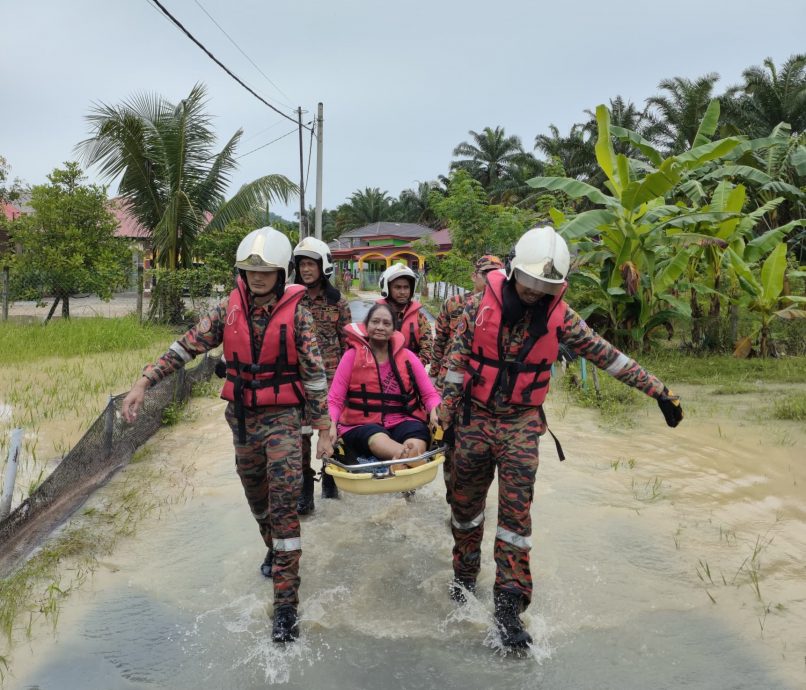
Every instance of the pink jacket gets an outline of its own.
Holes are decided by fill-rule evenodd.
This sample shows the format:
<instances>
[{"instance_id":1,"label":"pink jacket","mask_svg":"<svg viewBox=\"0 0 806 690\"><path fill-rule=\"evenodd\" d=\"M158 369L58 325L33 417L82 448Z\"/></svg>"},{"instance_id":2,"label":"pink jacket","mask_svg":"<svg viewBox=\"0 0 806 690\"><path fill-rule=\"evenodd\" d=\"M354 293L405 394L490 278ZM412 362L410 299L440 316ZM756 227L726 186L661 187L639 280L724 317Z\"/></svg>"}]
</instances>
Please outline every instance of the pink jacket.
<instances>
[{"instance_id":1,"label":"pink jacket","mask_svg":"<svg viewBox=\"0 0 806 690\"><path fill-rule=\"evenodd\" d=\"M328 404L329 412L331 420L338 420L344 407L351 374L357 350L351 348L343 356L337 368L328 393ZM422 364L415 356L410 359L417 386L423 398L423 403L428 413L440 404L441 399ZM385 417L384 424L385 428L391 428L402 422L414 418L404 415L392 414ZM380 366L382 379L387 380L386 373L392 365L388 362ZM354 427L338 424L338 431L340 435ZM388 392L399 392L390 389ZM391 384L396 387L396 383Z\"/></svg>"}]
</instances>

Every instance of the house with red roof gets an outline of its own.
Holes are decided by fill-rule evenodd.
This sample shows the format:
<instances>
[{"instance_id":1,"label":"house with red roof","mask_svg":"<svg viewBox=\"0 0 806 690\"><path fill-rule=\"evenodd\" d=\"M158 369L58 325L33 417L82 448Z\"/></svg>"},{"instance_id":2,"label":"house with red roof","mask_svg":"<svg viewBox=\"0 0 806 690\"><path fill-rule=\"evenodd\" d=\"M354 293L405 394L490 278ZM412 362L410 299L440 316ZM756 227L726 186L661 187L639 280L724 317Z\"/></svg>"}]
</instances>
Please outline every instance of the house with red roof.
<instances>
[{"instance_id":1,"label":"house with red roof","mask_svg":"<svg viewBox=\"0 0 806 690\"><path fill-rule=\"evenodd\" d=\"M418 240L428 238L438 246L438 254L444 254L451 250L451 239L447 229L436 231L429 227L413 223L398 223L381 221L348 231L329 244L334 261L343 269L347 268L360 279L360 286L365 289L375 287L379 274L394 263L404 263L420 274L426 270L425 257L414 248L413 244Z\"/></svg>"}]
</instances>

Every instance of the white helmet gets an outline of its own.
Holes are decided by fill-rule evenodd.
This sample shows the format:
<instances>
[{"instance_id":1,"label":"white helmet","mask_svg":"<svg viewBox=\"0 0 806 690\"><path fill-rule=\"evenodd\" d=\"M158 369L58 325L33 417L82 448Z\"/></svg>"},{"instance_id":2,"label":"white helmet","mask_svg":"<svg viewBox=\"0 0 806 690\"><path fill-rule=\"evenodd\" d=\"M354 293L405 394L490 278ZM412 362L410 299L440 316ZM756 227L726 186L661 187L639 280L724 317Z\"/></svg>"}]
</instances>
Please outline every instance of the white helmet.
<instances>
[{"instance_id":1,"label":"white helmet","mask_svg":"<svg viewBox=\"0 0 806 690\"><path fill-rule=\"evenodd\" d=\"M293 271L292 258L292 248L289 240L284 234L271 227L267 226L250 232L240 243L236 252L236 258L235 267L242 270L251 271L275 271L280 270L285 273L283 282L288 280Z\"/></svg>"},{"instance_id":2,"label":"white helmet","mask_svg":"<svg viewBox=\"0 0 806 690\"><path fill-rule=\"evenodd\" d=\"M550 226L534 227L525 232L517 242L507 272L507 278L510 279L514 276L517 281L531 288L549 294L558 294L561 290L570 267L570 254L565 240Z\"/></svg>"},{"instance_id":3,"label":"white helmet","mask_svg":"<svg viewBox=\"0 0 806 690\"><path fill-rule=\"evenodd\" d=\"M406 265L401 263L396 263L385 270L381 275L379 281L379 286L382 298L387 298L390 293L389 286L395 279L403 277L411 279L412 297L415 288L417 277L413 270Z\"/></svg>"},{"instance_id":4,"label":"white helmet","mask_svg":"<svg viewBox=\"0 0 806 690\"><path fill-rule=\"evenodd\" d=\"M328 279L334 274L334 268L332 256L330 249L324 241L309 236L303 239L297 245L293 251L293 255L296 261L300 258L308 258L321 262L321 268L324 278Z\"/></svg>"}]
</instances>

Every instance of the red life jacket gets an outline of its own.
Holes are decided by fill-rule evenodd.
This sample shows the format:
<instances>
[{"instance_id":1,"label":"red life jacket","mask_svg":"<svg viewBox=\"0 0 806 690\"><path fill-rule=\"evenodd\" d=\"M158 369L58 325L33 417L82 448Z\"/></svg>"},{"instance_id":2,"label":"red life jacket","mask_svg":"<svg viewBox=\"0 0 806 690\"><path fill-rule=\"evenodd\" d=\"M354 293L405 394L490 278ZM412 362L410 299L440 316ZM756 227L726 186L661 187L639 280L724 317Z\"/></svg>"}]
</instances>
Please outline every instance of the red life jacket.
<instances>
[{"instance_id":1,"label":"red life jacket","mask_svg":"<svg viewBox=\"0 0 806 690\"><path fill-rule=\"evenodd\" d=\"M425 422L426 417L410 360L416 357L404 346L404 336L395 330L390 341L390 356L389 360L401 393L395 395L384 393L381 386L379 365L369 345L365 325L353 323L346 327L345 331L349 343L356 351L344 408L339 419L340 424L353 426L373 423L382 424L385 416L392 413L405 414Z\"/></svg>"},{"instance_id":2,"label":"red life jacket","mask_svg":"<svg viewBox=\"0 0 806 690\"><path fill-rule=\"evenodd\" d=\"M554 297L547 310L547 332L536 340L528 337L517 354L503 352L500 337L503 307L503 289L506 278L501 271L493 271L487 274L487 284L477 313L471 354L464 380L465 386L470 385L470 397L484 405L492 404L496 391L503 389L505 401L511 404L538 408L544 401L549 388L551 365L558 359L559 347L558 334L564 321L567 305L562 299L562 293Z\"/></svg>"},{"instance_id":3,"label":"red life jacket","mask_svg":"<svg viewBox=\"0 0 806 690\"><path fill-rule=\"evenodd\" d=\"M288 285L273 309L266 328L258 358L254 362L252 343L253 333L248 311L245 283L238 277L237 285L229 297L223 341L227 369L226 380L221 395L223 399L235 402L237 406L255 407L260 406L297 406L304 403L305 395L299 372L298 357L295 341L294 320L296 308L306 291L305 287L298 285Z\"/></svg>"},{"instance_id":4,"label":"red life jacket","mask_svg":"<svg viewBox=\"0 0 806 690\"><path fill-rule=\"evenodd\" d=\"M402 320L400 326L397 330L403 334L405 338L404 346L416 354L420 352L420 345L419 310L423 307L420 303L412 300L405 308L402 314ZM384 304L388 306L392 312L395 323L397 323L400 317L391 302L383 298L376 301L379 304Z\"/></svg>"}]
</instances>

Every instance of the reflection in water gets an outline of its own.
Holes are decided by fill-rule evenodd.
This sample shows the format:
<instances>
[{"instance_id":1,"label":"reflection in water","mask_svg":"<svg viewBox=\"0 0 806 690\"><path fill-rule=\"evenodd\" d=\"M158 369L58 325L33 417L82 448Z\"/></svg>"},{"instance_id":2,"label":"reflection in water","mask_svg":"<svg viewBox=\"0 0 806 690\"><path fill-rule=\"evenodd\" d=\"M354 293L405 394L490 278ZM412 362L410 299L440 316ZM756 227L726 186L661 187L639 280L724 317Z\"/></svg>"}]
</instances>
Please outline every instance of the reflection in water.
<instances>
[{"instance_id":1,"label":"reflection in water","mask_svg":"<svg viewBox=\"0 0 806 690\"><path fill-rule=\"evenodd\" d=\"M651 401L639 413L639 427L626 432L602 429L594 412L572 409L563 417L561 393L555 391L552 426L562 439L569 461L558 463L551 443L544 444L533 511L535 600L523 618L536 642L526 659L501 658L491 628L493 507L489 506L478 598L457 609L448 598L451 539L440 479L418 491L413 503L396 496L344 496L340 501L317 501L315 514L303 521L301 639L285 647L270 643L271 586L257 572L263 549L233 468L231 441L222 418L223 402L197 400L198 419L161 433L152 443L157 455L149 460L176 469L195 462L193 497L159 519L149 519L63 608L56 633L35 629L33 642L14 651L14 687L59 688L257 688L275 684L298 688L678 688L803 688L806 629L802 562L806 547L802 493L804 471L798 446L759 444L779 431L766 423L764 437L742 406L754 401L719 400L710 417L696 414L713 398L695 388L681 391L693 411L676 431L667 428ZM780 427L803 445L803 430L792 424Z\"/></svg>"}]
</instances>

